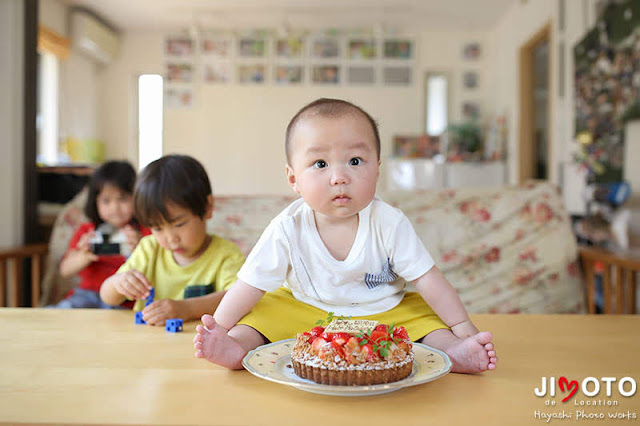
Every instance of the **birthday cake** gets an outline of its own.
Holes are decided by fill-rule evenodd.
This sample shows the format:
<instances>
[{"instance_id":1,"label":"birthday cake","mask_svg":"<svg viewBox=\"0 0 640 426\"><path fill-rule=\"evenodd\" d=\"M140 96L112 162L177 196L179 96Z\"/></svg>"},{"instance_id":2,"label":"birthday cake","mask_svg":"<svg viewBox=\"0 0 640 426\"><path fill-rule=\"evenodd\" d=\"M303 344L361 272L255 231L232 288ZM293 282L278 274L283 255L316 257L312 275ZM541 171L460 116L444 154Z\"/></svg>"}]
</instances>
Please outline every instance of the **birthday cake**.
<instances>
[{"instance_id":1,"label":"birthday cake","mask_svg":"<svg viewBox=\"0 0 640 426\"><path fill-rule=\"evenodd\" d=\"M412 343L405 328L401 326L390 326L371 321L355 320L334 320L328 327L316 326L308 332L298 334L291 355L292 365L297 376L322 384L333 385L370 385L394 382L405 378L412 373L414 356Z\"/></svg>"}]
</instances>

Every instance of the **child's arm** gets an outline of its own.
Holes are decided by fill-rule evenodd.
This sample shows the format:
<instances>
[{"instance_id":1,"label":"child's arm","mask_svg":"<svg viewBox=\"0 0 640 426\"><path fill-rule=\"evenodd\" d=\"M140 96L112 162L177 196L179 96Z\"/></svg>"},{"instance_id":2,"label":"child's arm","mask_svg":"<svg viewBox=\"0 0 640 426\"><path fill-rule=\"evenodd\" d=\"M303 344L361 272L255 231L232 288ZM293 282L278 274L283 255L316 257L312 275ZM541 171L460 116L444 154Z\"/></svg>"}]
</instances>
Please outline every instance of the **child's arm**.
<instances>
[{"instance_id":1,"label":"child's arm","mask_svg":"<svg viewBox=\"0 0 640 426\"><path fill-rule=\"evenodd\" d=\"M72 276L83 270L93 262L98 260L98 256L90 251L89 240L91 237L91 233L86 233L80 237L77 244L74 248L70 248L62 260L59 267L60 275L64 278Z\"/></svg>"},{"instance_id":2,"label":"child's arm","mask_svg":"<svg viewBox=\"0 0 640 426\"><path fill-rule=\"evenodd\" d=\"M180 300L163 299L155 301L143 309L143 319L150 325L163 325L167 319L180 318L186 321L198 319L204 314L215 312L214 317L221 326L228 330L232 327L255 306L265 293L239 280L229 290L211 293L207 295Z\"/></svg>"},{"instance_id":3,"label":"child's arm","mask_svg":"<svg viewBox=\"0 0 640 426\"><path fill-rule=\"evenodd\" d=\"M203 314L214 312L217 308L226 292L227 291L220 291L201 296L180 300L164 299L156 300L151 304L143 309L143 318L148 324L155 325L163 325L167 319L178 318L188 321L199 319Z\"/></svg>"},{"instance_id":4,"label":"child's arm","mask_svg":"<svg viewBox=\"0 0 640 426\"><path fill-rule=\"evenodd\" d=\"M471 321L456 291L436 266L433 266L430 270L417 279L411 282L415 285L418 291L423 298L440 318L448 325L456 336L461 338L476 335L479 331Z\"/></svg>"},{"instance_id":5,"label":"child's arm","mask_svg":"<svg viewBox=\"0 0 640 426\"><path fill-rule=\"evenodd\" d=\"M149 291L152 287L144 274L138 270L132 269L124 272L113 275L104 281L100 289L100 296L103 301L110 305L118 305L125 301L127 298L132 300L144 298L149 295Z\"/></svg>"}]
</instances>

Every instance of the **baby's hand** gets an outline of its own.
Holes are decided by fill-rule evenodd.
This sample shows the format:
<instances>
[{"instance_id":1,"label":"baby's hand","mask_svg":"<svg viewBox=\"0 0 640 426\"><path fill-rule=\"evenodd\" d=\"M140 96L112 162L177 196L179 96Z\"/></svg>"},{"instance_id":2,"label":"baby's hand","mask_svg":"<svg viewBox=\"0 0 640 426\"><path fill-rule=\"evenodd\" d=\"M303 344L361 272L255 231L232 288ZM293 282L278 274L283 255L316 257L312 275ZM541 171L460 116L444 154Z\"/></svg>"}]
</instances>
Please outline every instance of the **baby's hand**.
<instances>
[{"instance_id":1,"label":"baby's hand","mask_svg":"<svg viewBox=\"0 0 640 426\"><path fill-rule=\"evenodd\" d=\"M152 287L144 274L136 270L131 270L115 275L114 287L117 292L129 299L140 299L145 298L149 295L149 291Z\"/></svg>"},{"instance_id":2,"label":"baby's hand","mask_svg":"<svg viewBox=\"0 0 640 426\"><path fill-rule=\"evenodd\" d=\"M164 325L167 319L178 318L186 318L183 307L184 307L184 302L170 299L163 299L155 301L143 309L143 318L148 324L155 325Z\"/></svg>"}]
</instances>

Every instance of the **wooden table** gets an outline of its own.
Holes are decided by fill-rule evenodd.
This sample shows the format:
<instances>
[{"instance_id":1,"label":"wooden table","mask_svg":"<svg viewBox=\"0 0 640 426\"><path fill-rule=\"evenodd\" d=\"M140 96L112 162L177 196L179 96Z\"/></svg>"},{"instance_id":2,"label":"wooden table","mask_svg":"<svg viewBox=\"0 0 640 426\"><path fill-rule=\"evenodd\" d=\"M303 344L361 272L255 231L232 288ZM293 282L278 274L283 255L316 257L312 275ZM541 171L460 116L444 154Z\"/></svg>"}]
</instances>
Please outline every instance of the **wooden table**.
<instances>
[{"instance_id":1,"label":"wooden table","mask_svg":"<svg viewBox=\"0 0 640 426\"><path fill-rule=\"evenodd\" d=\"M561 400L566 394L558 390L555 397L537 397L533 390L541 385L542 377L564 377L582 382L586 377L631 377L637 382L640 378L640 316L562 316L476 315L472 317L480 328L493 331L500 359L498 370L478 375L449 374L436 381L382 395L359 397L339 397L314 394L260 379L245 371L229 371L193 357L192 340L196 323L187 323L183 333L169 333L158 327L135 325L132 312L123 311L77 310L68 311L22 308L2 308L0 314L0 423L46 423L276 425L320 425L441 424L488 424L495 425L546 424L545 413L572 413L572 419L552 420L552 424L574 424L577 410L587 413L633 413L640 422L640 385L634 396L622 397L615 382L612 397L606 397L603 382L600 394L589 399L580 391L565 404ZM619 402L617 407L574 405L587 401ZM556 401L556 406L545 406L545 401ZM606 420L601 424L625 424Z\"/></svg>"}]
</instances>

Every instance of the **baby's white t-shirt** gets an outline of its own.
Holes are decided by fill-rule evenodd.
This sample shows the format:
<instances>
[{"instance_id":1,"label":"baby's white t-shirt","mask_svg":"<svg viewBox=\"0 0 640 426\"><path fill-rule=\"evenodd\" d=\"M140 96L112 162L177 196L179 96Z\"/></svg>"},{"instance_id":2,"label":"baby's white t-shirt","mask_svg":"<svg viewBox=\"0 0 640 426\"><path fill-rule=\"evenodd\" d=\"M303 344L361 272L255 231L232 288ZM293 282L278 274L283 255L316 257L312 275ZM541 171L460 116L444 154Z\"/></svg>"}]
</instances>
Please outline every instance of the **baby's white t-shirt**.
<instances>
[{"instance_id":1,"label":"baby's white t-shirt","mask_svg":"<svg viewBox=\"0 0 640 426\"><path fill-rule=\"evenodd\" d=\"M316 227L313 210L301 199L296 200L270 222L237 275L239 279L261 290L272 291L284 285L292 291L294 297L300 301L337 315L352 316L362 316L384 312L396 306L404 298L406 282L417 279L433 267L434 262L404 213L375 197L366 208L359 212L359 222L355 240L346 259L341 262L332 256L322 241Z\"/></svg>"}]
</instances>

